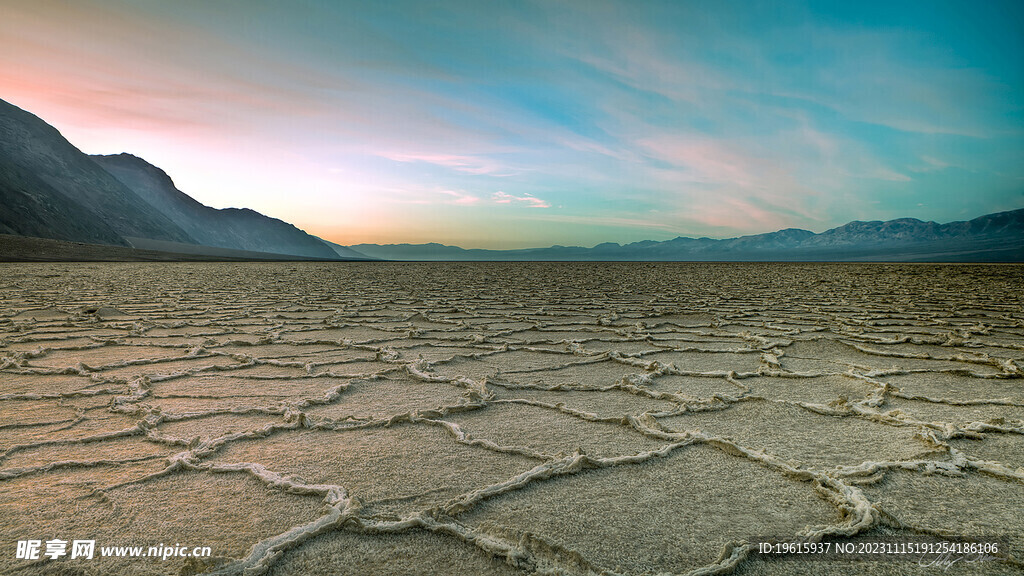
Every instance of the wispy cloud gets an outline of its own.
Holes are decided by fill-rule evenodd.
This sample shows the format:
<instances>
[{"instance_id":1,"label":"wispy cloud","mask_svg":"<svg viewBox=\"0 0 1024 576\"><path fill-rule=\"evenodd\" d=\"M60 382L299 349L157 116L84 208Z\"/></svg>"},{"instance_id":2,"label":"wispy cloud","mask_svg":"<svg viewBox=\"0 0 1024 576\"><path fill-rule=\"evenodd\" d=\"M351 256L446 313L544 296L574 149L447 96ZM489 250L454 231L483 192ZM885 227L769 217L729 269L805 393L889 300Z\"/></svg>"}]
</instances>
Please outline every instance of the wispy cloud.
<instances>
[{"instance_id":1,"label":"wispy cloud","mask_svg":"<svg viewBox=\"0 0 1024 576\"><path fill-rule=\"evenodd\" d=\"M477 196L459 191L447 190L442 190L441 193L453 198L452 203L454 204L467 206L472 205L478 205L482 200Z\"/></svg>"},{"instance_id":2,"label":"wispy cloud","mask_svg":"<svg viewBox=\"0 0 1024 576\"><path fill-rule=\"evenodd\" d=\"M482 156L476 156L449 154L437 154L380 152L379 156L398 162L408 163L413 162L423 162L449 168L459 172L474 175L507 176L511 172L492 159Z\"/></svg>"},{"instance_id":3,"label":"wispy cloud","mask_svg":"<svg viewBox=\"0 0 1024 576\"><path fill-rule=\"evenodd\" d=\"M952 166L951 164L928 155L921 155L919 164L908 167L910 171L922 173L925 172L932 172L941 171Z\"/></svg>"},{"instance_id":4,"label":"wispy cloud","mask_svg":"<svg viewBox=\"0 0 1024 576\"><path fill-rule=\"evenodd\" d=\"M714 183L726 186L748 187L755 183L759 176L763 176L767 167L764 162L754 157L745 155L724 143L705 138L692 138L672 136L638 140L635 144L652 158L668 163L680 171L684 179L691 179L696 182Z\"/></svg>"},{"instance_id":5,"label":"wispy cloud","mask_svg":"<svg viewBox=\"0 0 1024 576\"><path fill-rule=\"evenodd\" d=\"M523 204L530 208L550 208L551 206L548 202L528 194L523 196L514 196L501 191L493 193L491 199L496 204Z\"/></svg>"},{"instance_id":6,"label":"wispy cloud","mask_svg":"<svg viewBox=\"0 0 1024 576\"><path fill-rule=\"evenodd\" d=\"M546 201L529 194L525 194L518 196L499 191L486 195L459 189L417 186L401 186L399 187L381 187L376 188L382 199L392 203L428 206L447 205L469 207L478 207L519 206L527 208L551 208L550 203Z\"/></svg>"}]
</instances>

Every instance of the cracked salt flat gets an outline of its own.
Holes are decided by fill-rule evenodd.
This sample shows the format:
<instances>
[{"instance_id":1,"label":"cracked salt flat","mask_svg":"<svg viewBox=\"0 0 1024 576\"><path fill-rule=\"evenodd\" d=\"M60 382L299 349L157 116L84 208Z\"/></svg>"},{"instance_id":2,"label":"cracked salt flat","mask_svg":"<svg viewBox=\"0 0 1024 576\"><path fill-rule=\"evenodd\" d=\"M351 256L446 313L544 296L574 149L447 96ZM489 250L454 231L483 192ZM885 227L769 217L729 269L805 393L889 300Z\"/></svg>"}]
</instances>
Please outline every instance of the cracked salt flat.
<instances>
[{"instance_id":1,"label":"cracked salt flat","mask_svg":"<svg viewBox=\"0 0 1024 576\"><path fill-rule=\"evenodd\" d=\"M952 574L1019 573L1024 532L1018 504L1024 492L1024 418L1022 266L727 264L21 264L0 267L0 543L0 572L110 574L423 574L642 574L730 572L741 574L905 573L901 562L803 562L766 559L751 553L750 539L770 536L856 542L888 535L1002 536L1011 547L991 562L953 567ZM131 559L28 561L14 559L13 544L18 539L61 537L150 546L174 539L214 547L214 557L200 561ZM827 292L813 282L827 276Z\"/></svg>"}]
</instances>

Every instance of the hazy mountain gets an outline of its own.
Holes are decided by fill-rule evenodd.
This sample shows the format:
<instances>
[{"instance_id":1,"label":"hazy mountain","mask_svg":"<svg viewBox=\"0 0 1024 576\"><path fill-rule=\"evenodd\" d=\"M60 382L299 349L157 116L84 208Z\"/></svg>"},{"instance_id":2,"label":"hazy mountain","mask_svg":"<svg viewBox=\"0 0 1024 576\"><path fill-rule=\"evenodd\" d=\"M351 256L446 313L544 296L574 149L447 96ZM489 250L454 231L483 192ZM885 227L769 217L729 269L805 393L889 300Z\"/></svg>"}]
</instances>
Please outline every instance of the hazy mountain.
<instances>
[{"instance_id":1,"label":"hazy mountain","mask_svg":"<svg viewBox=\"0 0 1024 576\"><path fill-rule=\"evenodd\" d=\"M466 249L434 243L426 244L390 244L386 245L370 244L359 244L348 247L371 258L394 260L499 260L512 258L501 258L495 257L502 254L510 254L515 251Z\"/></svg>"},{"instance_id":2,"label":"hazy mountain","mask_svg":"<svg viewBox=\"0 0 1024 576\"><path fill-rule=\"evenodd\" d=\"M351 248L325 240L319 239L334 251L339 257L357 259L374 259Z\"/></svg>"},{"instance_id":3,"label":"hazy mountain","mask_svg":"<svg viewBox=\"0 0 1024 576\"><path fill-rule=\"evenodd\" d=\"M338 253L321 240L285 222L245 208L215 209L202 204L176 188L171 178L161 169L135 156L125 153L117 155L91 156L93 160L140 197L183 229L200 245L281 254L289 254L321 258L338 258Z\"/></svg>"},{"instance_id":4,"label":"hazy mountain","mask_svg":"<svg viewBox=\"0 0 1024 576\"><path fill-rule=\"evenodd\" d=\"M622 245L606 242L592 248L559 246L520 250L470 250L438 244L360 244L351 247L361 253L376 258L399 260L576 260L603 261L629 260L644 261L998 261L1024 261L1024 209L985 215L971 220L942 224L907 218L888 221L854 222L816 234L807 230L789 229L763 234L724 239L678 237L667 241L645 241Z\"/></svg>"},{"instance_id":5,"label":"hazy mountain","mask_svg":"<svg viewBox=\"0 0 1024 576\"><path fill-rule=\"evenodd\" d=\"M139 236L178 242L194 242L192 237L160 212L144 201L66 140L57 130L37 117L0 99L0 232L28 236L37 236L66 240L121 245L127 245L124 236Z\"/></svg>"}]
</instances>

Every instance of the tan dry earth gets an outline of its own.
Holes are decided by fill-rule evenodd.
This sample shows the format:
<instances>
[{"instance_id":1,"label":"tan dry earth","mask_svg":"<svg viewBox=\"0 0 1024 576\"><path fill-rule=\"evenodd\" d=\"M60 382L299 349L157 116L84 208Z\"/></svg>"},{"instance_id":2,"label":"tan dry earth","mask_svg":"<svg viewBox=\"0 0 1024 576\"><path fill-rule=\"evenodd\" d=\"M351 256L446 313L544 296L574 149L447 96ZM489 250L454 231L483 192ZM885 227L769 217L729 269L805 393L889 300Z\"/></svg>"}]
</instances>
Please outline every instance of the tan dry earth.
<instances>
[{"instance_id":1,"label":"tan dry earth","mask_svg":"<svg viewBox=\"0 0 1024 576\"><path fill-rule=\"evenodd\" d=\"M1008 265L525 263L0 264L0 574L624 574L1019 574L1024 556L1024 266ZM758 539L831 543L941 541L957 536L1000 540L995 558L947 558L953 564L922 566L918 558L796 558L758 555ZM95 558L17 559L17 541L95 539ZM209 558L103 557L103 547L210 546Z\"/></svg>"}]
</instances>

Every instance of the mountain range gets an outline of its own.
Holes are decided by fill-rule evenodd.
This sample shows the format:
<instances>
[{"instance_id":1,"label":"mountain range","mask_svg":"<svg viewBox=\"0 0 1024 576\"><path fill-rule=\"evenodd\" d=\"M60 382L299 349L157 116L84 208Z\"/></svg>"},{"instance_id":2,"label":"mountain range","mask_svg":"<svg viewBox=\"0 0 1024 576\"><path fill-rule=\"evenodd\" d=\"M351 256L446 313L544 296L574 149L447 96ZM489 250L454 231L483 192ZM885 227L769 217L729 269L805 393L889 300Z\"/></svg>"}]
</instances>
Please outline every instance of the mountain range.
<instances>
[{"instance_id":1,"label":"mountain range","mask_svg":"<svg viewBox=\"0 0 1024 576\"><path fill-rule=\"evenodd\" d=\"M886 221L854 222L819 233L791 228L769 233L724 239L678 237L667 241L645 241L626 244L604 243L593 247L563 246L515 250L466 249L434 243L343 246L309 234L288 223L245 208L216 209L202 204L178 189L165 171L131 154L88 156L72 145L56 129L27 111L0 100L0 234L10 241L0 242L0 260L72 258L76 251L85 259L99 259L104 252L80 247L77 243L116 247L117 260L134 251L142 259L252 259L521 261L528 260L571 261L990 261L995 262L1024 261L1024 209L984 215L970 220L942 224L909 218ZM27 237L52 239L38 244L39 254L4 254L3 249L25 251Z\"/></svg>"},{"instance_id":2,"label":"mountain range","mask_svg":"<svg viewBox=\"0 0 1024 576\"><path fill-rule=\"evenodd\" d=\"M819 233L791 228L769 233L724 239L678 237L667 241L643 241L629 244L603 243L591 248L558 246L516 250L498 250L466 249L438 244L360 244L350 247L370 257L393 260L452 260L475 261L497 260L588 261L881 261L1024 262L1024 209L985 215L971 220L942 224L906 218L887 221L853 222Z\"/></svg>"}]
</instances>

